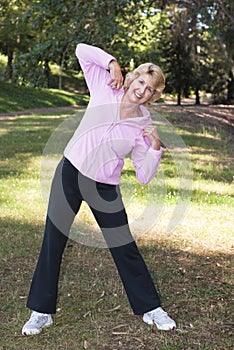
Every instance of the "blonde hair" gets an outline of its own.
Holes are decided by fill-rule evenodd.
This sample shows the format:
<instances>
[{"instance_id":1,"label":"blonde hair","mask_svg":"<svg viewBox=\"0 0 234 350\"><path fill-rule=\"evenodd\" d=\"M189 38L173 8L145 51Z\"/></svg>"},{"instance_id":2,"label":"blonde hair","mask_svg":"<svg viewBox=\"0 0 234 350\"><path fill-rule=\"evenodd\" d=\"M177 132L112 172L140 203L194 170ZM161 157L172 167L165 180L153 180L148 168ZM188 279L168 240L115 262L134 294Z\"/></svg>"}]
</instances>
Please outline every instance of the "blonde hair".
<instances>
[{"instance_id":1,"label":"blonde hair","mask_svg":"<svg viewBox=\"0 0 234 350\"><path fill-rule=\"evenodd\" d=\"M125 93L126 91L134 80L143 74L149 74L152 78L155 91L151 98L147 101L147 105L154 102L160 98L163 90L165 87L165 78L162 71L159 66L156 65L152 63L145 63L140 65L131 72L127 73L124 83L124 89Z\"/></svg>"}]
</instances>

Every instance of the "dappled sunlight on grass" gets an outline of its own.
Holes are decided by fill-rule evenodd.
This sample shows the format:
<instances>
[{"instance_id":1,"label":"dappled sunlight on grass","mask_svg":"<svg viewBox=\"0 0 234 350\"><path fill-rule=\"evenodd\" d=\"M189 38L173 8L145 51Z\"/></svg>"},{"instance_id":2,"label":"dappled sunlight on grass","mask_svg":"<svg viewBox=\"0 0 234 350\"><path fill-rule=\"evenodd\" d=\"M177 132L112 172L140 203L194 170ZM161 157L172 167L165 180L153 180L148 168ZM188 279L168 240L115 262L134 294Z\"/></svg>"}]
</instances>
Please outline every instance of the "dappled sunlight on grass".
<instances>
[{"instance_id":1,"label":"dappled sunlight on grass","mask_svg":"<svg viewBox=\"0 0 234 350\"><path fill-rule=\"evenodd\" d=\"M180 129L180 134L183 138L186 134L187 135L192 137L196 135L196 137L206 138L207 140L211 139L212 140L216 140L220 141L221 140L221 136L217 133L218 134L211 134L208 130L204 129L202 133L202 131L194 133L195 130L191 128L187 128L187 130L185 126L185 129Z\"/></svg>"},{"instance_id":2,"label":"dappled sunlight on grass","mask_svg":"<svg viewBox=\"0 0 234 350\"><path fill-rule=\"evenodd\" d=\"M107 249L99 249L94 245L77 244L75 234L68 242L63 259L60 282L58 312L54 319L55 325L38 337L23 338L20 334L23 321L27 319L29 313L25 306L29 285L40 248L44 227L46 208L41 194L40 179L41 156L48 139L57 126L72 114L66 112L62 114L38 114L1 121L1 174L0 191L1 195L0 276L0 315L3 321L0 332L1 342L6 349L64 349L74 350L85 348L98 350L121 349L135 350L140 349L191 349L231 349L231 335L233 324L231 320L231 296L232 284L231 263L234 244L233 229L233 211L232 154L222 135L222 143L217 136L213 139L198 131L195 140L196 128L192 134L186 133L194 176L191 197L183 211L177 212L178 224L172 232L167 232L168 224L174 217L174 210L180 199L180 184L178 180L178 171L169 152L165 150L157 177L150 185L144 186L137 181L130 159L126 159L121 184L122 192L132 232L137 241L160 293L163 305L177 322L178 328L172 332L160 332L143 324L141 318L133 316L113 262ZM83 203L76 221L81 235L85 239L93 233L93 239L100 237L99 230L87 204ZM53 158L48 168L54 169ZM212 148L212 139L216 144ZM48 178L52 177L49 171Z\"/></svg>"},{"instance_id":3,"label":"dappled sunlight on grass","mask_svg":"<svg viewBox=\"0 0 234 350\"><path fill-rule=\"evenodd\" d=\"M1 96L0 97L0 113L12 112L36 108L54 107L74 105L86 105L88 101L88 95L83 94L79 94L63 90L53 89L42 89L23 86L18 86L14 84L10 84L0 81ZM27 96L27 98L24 97Z\"/></svg>"},{"instance_id":4,"label":"dappled sunlight on grass","mask_svg":"<svg viewBox=\"0 0 234 350\"><path fill-rule=\"evenodd\" d=\"M220 195L233 197L234 195L234 187L233 185L223 181L214 181L216 180L210 181L201 179L199 180L194 180L193 183L193 189L196 191L202 192L207 194L208 195L213 192L214 193L218 196Z\"/></svg>"},{"instance_id":5,"label":"dappled sunlight on grass","mask_svg":"<svg viewBox=\"0 0 234 350\"><path fill-rule=\"evenodd\" d=\"M44 205L42 201L38 180L27 180L20 179L13 181L9 180L0 185L1 199L1 218L12 217L12 219L22 220L26 222L31 221L41 221L45 213L45 209Z\"/></svg>"},{"instance_id":6,"label":"dappled sunlight on grass","mask_svg":"<svg viewBox=\"0 0 234 350\"><path fill-rule=\"evenodd\" d=\"M219 252L231 253L234 248L233 221L233 209L226 205L220 206L216 206L196 205L192 204L188 209L183 219L173 232L167 232L167 225L172 215L173 207L165 207L159 221L149 233L141 237L145 241L150 241L154 242L161 241L167 242L171 246L201 254Z\"/></svg>"},{"instance_id":7,"label":"dappled sunlight on grass","mask_svg":"<svg viewBox=\"0 0 234 350\"><path fill-rule=\"evenodd\" d=\"M39 173L41 164L41 156L46 142L52 131L64 120L73 113L65 114L35 115L25 116L11 120L2 121L2 128L4 149L2 154L1 167L1 175L4 180L1 184L3 216L12 211L12 215L19 216L26 215L28 203L33 202L29 216L32 220L35 213L39 216L46 211L41 197ZM207 235L203 233L202 236L209 237L215 226L218 225L217 218L223 219L220 225L231 217L231 205L233 201L233 185L227 181L230 177L231 170L228 163L231 159L213 149L211 153L205 142L201 148L194 147L189 148L194 171L194 178L191 196L191 204L189 219L181 232L187 232L188 238L190 230L201 232L208 231ZM176 167L168 151L164 150L162 162L160 167L163 172L163 178L159 178L149 186L143 186L135 179L135 172L130 157L125 160L121 185L123 197L134 232L137 236L136 221L140 232L143 232L148 219L144 212L145 208L149 207L152 211L151 219L154 214L158 221L154 230L163 234L166 229L166 224L170 215L168 214L177 203L180 188ZM96 228L93 220L87 212L83 215L81 210L81 220ZM213 205L226 205L226 215L218 215L217 209L209 209ZM219 234L224 233L229 237L231 228L227 225L226 229L222 228ZM210 135L198 132L195 136L201 136L205 138ZM153 224L156 219L152 219ZM209 215L204 214L208 211Z\"/></svg>"}]
</instances>

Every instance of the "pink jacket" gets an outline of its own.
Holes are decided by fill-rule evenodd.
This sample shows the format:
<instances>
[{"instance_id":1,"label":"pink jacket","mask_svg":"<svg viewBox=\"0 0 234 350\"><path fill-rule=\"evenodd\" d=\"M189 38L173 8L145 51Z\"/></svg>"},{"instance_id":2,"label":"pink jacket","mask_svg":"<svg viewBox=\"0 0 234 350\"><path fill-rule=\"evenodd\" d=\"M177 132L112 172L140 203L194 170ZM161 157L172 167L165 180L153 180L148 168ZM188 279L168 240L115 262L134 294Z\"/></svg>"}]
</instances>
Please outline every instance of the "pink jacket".
<instances>
[{"instance_id":1,"label":"pink jacket","mask_svg":"<svg viewBox=\"0 0 234 350\"><path fill-rule=\"evenodd\" d=\"M151 148L150 143L147 137L143 137L143 129L152 122L149 112L144 106L141 106L143 116L139 117L123 119L119 119L119 106L124 92L123 88L119 90L113 90L108 84L110 77L108 70L108 63L115 58L99 48L83 44L78 44L76 50L76 54L85 76L86 82L90 92L90 101L81 122L75 132L65 149L64 156L84 175L99 182L110 184L119 184L122 168L124 164L124 157L130 153L132 158L138 180L143 184L148 183L154 176L159 165L162 152L162 148L155 150Z\"/></svg>"}]
</instances>

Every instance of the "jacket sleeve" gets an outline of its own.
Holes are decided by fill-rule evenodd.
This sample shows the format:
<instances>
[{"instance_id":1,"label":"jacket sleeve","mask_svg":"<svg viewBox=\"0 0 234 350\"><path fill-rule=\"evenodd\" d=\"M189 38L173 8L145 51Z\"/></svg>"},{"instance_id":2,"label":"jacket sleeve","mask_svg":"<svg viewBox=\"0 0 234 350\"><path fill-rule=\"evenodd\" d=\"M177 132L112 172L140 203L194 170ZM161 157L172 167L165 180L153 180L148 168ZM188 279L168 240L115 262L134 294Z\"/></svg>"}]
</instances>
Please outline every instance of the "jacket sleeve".
<instances>
[{"instance_id":1,"label":"jacket sleeve","mask_svg":"<svg viewBox=\"0 0 234 350\"><path fill-rule=\"evenodd\" d=\"M108 70L108 66L111 60L117 60L111 55L107 53L101 49L97 47L81 43L76 46L76 55L79 61L81 67L83 71L85 78L90 94L101 90L102 86L106 85L110 79L110 76Z\"/></svg>"},{"instance_id":2,"label":"jacket sleeve","mask_svg":"<svg viewBox=\"0 0 234 350\"><path fill-rule=\"evenodd\" d=\"M157 171L160 161L162 153L162 148L161 146L159 150L154 150L150 145L145 139L143 136L139 136L135 141L135 145L132 151L132 159L134 167L136 171L136 176L139 181L143 184L146 184L150 182L150 181L155 175Z\"/></svg>"}]
</instances>

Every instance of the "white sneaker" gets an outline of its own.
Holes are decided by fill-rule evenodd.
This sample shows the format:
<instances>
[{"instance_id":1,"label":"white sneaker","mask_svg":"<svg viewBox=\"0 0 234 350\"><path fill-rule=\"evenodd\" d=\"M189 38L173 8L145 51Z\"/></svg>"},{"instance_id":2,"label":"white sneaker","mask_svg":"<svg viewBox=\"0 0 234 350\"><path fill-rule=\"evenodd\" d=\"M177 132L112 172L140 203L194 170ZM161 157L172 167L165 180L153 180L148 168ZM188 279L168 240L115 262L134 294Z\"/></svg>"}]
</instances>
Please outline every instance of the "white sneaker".
<instances>
[{"instance_id":1,"label":"white sneaker","mask_svg":"<svg viewBox=\"0 0 234 350\"><path fill-rule=\"evenodd\" d=\"M160 307L157 308L144 314L143 317L143 321L148 324L152 324L155 323L155 324L159 330L170 330L174 328L176 328L176 324L174 320L168 316L168 314Z\"/></svg>"},{"instance_id":2,"label":"white sneaker","mask_svg":"<svg viewBox=\"0 0 234 350\"><path fill-rule=\"evenodd\" d=\"M50 314L45 314L34 311L33 310L30 318L25 324L22 329L22 335L31 335L38 334L41 332L44 327L46 327L50 326L53 322L52 318Z\"/></svg>"}]
</instances>

